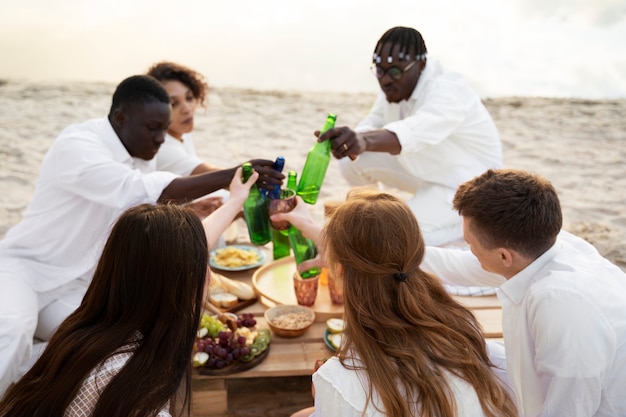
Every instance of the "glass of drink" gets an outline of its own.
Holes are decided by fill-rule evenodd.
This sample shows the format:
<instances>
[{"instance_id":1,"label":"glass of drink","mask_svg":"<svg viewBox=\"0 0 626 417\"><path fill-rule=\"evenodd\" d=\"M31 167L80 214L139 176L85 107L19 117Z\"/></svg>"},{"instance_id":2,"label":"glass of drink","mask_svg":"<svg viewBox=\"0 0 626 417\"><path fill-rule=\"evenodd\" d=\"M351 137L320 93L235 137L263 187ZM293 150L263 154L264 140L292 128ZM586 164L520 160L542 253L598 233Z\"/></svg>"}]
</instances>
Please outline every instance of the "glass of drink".
<instances>
[{"instance_id":1,"label":"glass of drink","mask_svg":"<svg viewBox=\"0 0 626 417\"><path fill-rule=\"evenodd\" d=\"M337 305L344 305L343 294L343 288L342 283L340 279L331 274L329 270L325 268L327 271L328 283L328 287L331 300L331 303Z\"/></svg>"},{"instance_id":2,"label":"glass of drink","mask_svg":"<svg viewBox=\"0 0 626 417\"><path fill-rule=\"evenodd\" d=\"M296 271L293 276L294 289L296 296L298 304L306 306L312 306L315 302L317 296L319 279L319 275L314 276L309 278L304 278Z\"/></svg>"},{"instance_id":3,"label":"glass of drink","mask_svg":"<svg viewBox=\"0 0 626 417\"><path fill-rule=\"evenodd\" d=\"M279 198L269 198L268 211L269 216L279 213L286 213L292 211L295 207L297 202L295 197L297 193L293 190L287 188L281 190ZM276 230L288 230L291 224L287 221L272 221L270 217L271 226Z\"/></svg>"}]
</instances>

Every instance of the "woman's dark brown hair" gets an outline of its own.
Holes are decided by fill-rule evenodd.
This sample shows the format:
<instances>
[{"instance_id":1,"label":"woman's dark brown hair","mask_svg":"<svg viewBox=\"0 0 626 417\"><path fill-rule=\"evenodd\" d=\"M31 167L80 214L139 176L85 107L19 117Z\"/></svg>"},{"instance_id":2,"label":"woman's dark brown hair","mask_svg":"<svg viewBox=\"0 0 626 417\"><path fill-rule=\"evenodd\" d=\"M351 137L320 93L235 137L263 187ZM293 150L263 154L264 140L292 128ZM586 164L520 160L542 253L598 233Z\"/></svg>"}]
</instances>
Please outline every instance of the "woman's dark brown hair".
<instances>
[{"instance_id":1,"label":"woman's dark brown hair","mask_svg":"<svg viewBox=\"0 0 626 417\"><path fill-rule=\"evenodd\" d=\"M208 254L205 232L197 215L189 209L172 205L151 205L143 204L127 210L115 224L107 241L90 285L79 308L63 322L52 338L41 357L24 377L8 390L0 404L0 416L62 416L86 377L106 359L140 333L139 346L127 363L106 387L100 396L93 413L94 417L155 416L166 403L173 400L181 383L186 387L181 413L190 411L190 358L201 313Z\"/></svg>"}]
</instances>

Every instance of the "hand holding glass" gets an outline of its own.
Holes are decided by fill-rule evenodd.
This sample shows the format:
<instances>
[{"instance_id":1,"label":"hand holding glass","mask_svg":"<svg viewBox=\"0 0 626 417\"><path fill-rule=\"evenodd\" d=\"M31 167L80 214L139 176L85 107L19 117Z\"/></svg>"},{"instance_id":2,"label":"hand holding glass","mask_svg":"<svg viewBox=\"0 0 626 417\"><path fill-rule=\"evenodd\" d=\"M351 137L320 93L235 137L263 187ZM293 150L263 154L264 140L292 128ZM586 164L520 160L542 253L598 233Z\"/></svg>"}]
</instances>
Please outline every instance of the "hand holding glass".
<instances>
[{"instance_id":1,"label":"hand holding glass","mask_svg":"<svg viewBox=\"0 0 626 417\"><path fill-rule=\"evenodd\" d=\"M285 220L277 221L271 220L271 216L274 214L291 212L295 207L297 202L295 197L297 193L293 190L289 189L282 189L280 193L280 198L270 198L269 201L268 212L270 219L271 226L276 230L285 230L289 229L290 225L289 221Z\"/></svg>"}]
</instances>

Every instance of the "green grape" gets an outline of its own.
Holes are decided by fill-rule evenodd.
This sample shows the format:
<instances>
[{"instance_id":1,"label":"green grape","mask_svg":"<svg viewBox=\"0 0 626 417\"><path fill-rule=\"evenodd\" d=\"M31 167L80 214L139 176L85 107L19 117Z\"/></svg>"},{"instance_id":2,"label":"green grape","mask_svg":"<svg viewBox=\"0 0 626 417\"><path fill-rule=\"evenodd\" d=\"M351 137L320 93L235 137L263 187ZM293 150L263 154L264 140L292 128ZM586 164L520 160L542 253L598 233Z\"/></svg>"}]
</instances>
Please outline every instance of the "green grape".
<instances>
[{"instance_id":1,"label":"green grape","mask_svg":"<svg viewBox=\"0 0 626 417\"><path fill-rule=\"evenodd\" d=\"M208 336L212 338L217 337L218 333L224 329L224 324L215 317L205 314L202 315L200 326L206 328L208 332Z\"/></svg>"}]
</instances>

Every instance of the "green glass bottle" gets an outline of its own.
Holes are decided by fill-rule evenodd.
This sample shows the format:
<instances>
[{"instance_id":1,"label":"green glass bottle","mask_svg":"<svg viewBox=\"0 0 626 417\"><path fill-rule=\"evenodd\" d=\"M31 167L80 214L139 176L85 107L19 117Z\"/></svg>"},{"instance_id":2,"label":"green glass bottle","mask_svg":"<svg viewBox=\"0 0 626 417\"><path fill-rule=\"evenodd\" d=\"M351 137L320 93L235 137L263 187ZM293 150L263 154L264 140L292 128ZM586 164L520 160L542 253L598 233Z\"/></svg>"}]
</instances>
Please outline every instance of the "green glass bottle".
<instances>
[{"instance_id":1,"label":"green glass bottle","mask_svg":"<svg viewBox=\"0 0 626 417\"><path fill-rule=\"evenodd\" d=\"M289 170L288 175L287 188L297 191L297 172L294 170Z\"/></svg>"},{"instance_id":2,"label":"green glass bottle","mask_svg":"<svg viewBox=\"0 0 626 417\"><path fill-rule=\"evenodd\" d=\"M289 229L289 239L297 265L299 265L303 262L315 258L317 255L317 247L311 239L305 238L299 230L292 225ZM301 278L310 278L319 275L321 272L321 267L314 267L300 273Z\"/></svg>"},{"instance_id":3,"label":"green glass bottle","mask_svg":"<svg viewBox=\"0 0 626 417\"><path fill-rule=\"evenodd\" d=\"M285 257L289 256L291 250L290 243L288 235L288 230L277 230L272 227L271 233L273 248L273 259L276 260Z\"/></svg>"},{"instance_id":4,"label":"green glass bottle","mask_svg":"<svg viewBox=\"0 0 626 417\"><path fill-rule=\"evenodd\" d=\"M288 173L287 187L285 188L290 189L296 191L297 189L297 172L294 170L290 170ZM289 229L285 229L287 230L281 230L281 233L285 235L286 236L288 236Z\"/></svg>"},{"instance_id":5,"label":"green glass bottle","mask_svg":"<svg viewBox=\"0 0 626 417\"><path fill-rule=\"evenodd\" d=\"M268 213L267 202L266 198L261 193L255 183L250 189L249 195L243 205L244 217L246 221L251 242L256 245L263 245L267 243L271 240L270 226ZM253 172L252 166L248 161L242 165L243 175L243 181L247 182Z\"/></svg>"},{"instance_id":6,"label":"green glass bottle","mask_svg":"<svg viewBox=\"0 0 626 417\"><path fill-rule=\"evenodd\" d=\"M315 258L317 255L317 248L312 240L304 237L300 231L295 226L291 225L286 231L281 231L288 233L289 242L293 251L296 262L298 265L303 262ZM289 170L288 177L287 188L291 189L295 189L297 182L297 172L293 170ZM310 278L319 275L321 272L321 267L315 267L300 273L302 278Z\"/></svg>"},{"instance_id":7,"label":"green glass bottle","mask_svg":"<svg viewBox=\"0 0 626 417\"><path fill-rule=\"evenodd\" d=\"M293 190L297 190L297 172L294 170L289 170L288 175L287 188ZM278 231L284 236L288 245L290 244L288 239L289 229L284 229L286 230L282 230Z\"/></svg>"},{"instance_id":8,"label":"green glass bottle","mask_svg":"<svg viewBox=\"0 0 626 417\"><path fill-rule=\"evenodd\" d=\"M318 198L319 194L331 157L331 140L321 142L316 142L314 146L308 153L297 190L297 194L301 196L304 201L309 204L315 204ZM329 114L319 135L334 127L336 120L336 114Z\"/></svg>"},{"instance_id":9,"label":"green glass bottle","mask_svg":"<svg viewBox=\"0 0 626 417\"><path fill-rule=\"evenodd\" d=\"M288 230L277 230L271 227L271 235L273 250L273 259L276 260L290 255L290 244L288 236ZM285 159L282 157L277 157L273 168L281 173L284 167ZM280 185L276 185L274 189L269 194L269 198L280 198L281 190Z\"/></svg>"}]
</instances>

